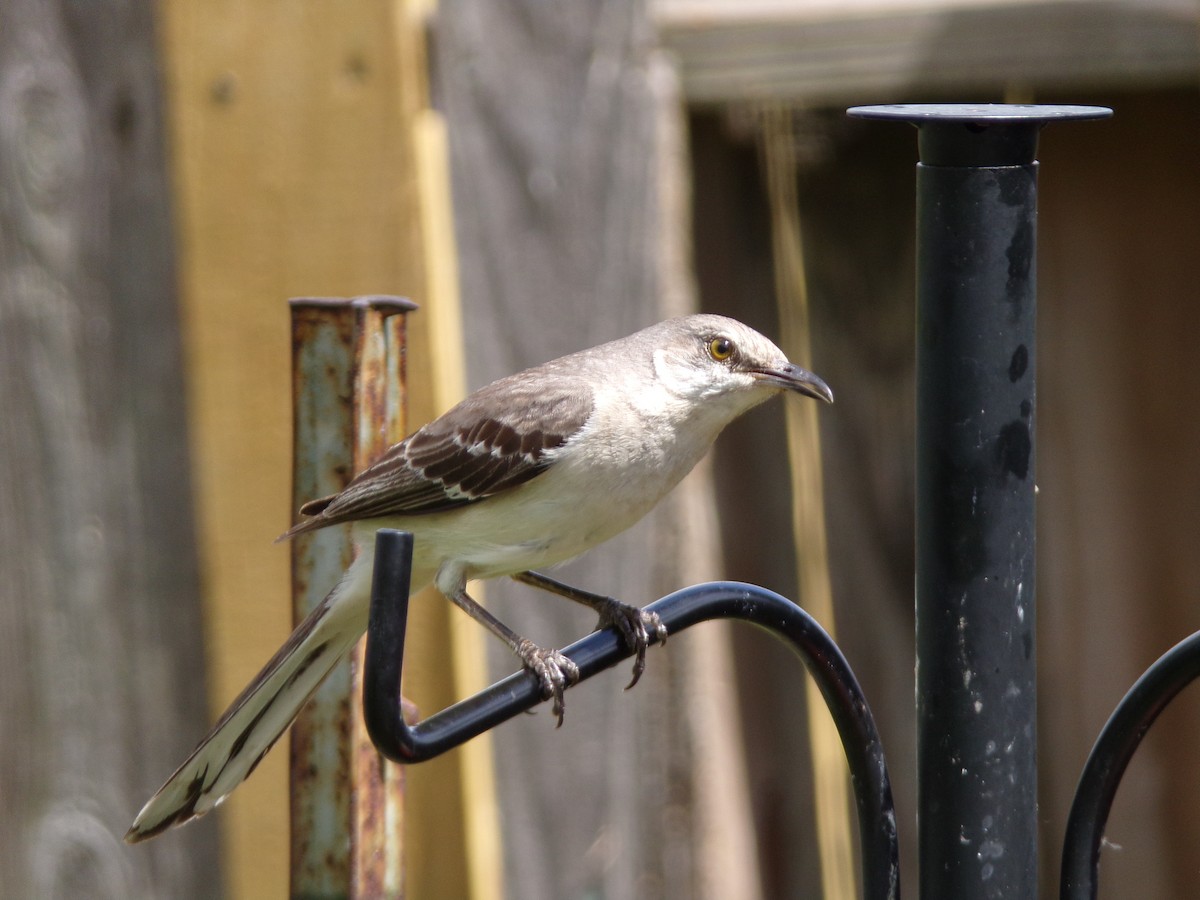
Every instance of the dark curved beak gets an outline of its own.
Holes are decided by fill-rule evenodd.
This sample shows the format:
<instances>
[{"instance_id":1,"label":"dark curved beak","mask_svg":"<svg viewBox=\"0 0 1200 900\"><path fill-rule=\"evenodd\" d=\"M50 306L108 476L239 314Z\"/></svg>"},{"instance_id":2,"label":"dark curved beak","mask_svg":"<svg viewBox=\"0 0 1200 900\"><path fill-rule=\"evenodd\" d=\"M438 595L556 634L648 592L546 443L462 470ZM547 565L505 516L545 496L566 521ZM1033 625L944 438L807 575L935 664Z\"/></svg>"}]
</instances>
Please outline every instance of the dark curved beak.
<instances>
[{"instance_id":1,"label":"dark curved beak","mask_svg":"<svg viewBox=\"0 0 1200 900\"><path fill-rule=\"evenodd\" d=\"M766 367L754 370L751 374L759 381L830 403L834 401L833 392L821 378L806 369L791 363L784 363L778 366Z\"/></svg>"}]
</instances>

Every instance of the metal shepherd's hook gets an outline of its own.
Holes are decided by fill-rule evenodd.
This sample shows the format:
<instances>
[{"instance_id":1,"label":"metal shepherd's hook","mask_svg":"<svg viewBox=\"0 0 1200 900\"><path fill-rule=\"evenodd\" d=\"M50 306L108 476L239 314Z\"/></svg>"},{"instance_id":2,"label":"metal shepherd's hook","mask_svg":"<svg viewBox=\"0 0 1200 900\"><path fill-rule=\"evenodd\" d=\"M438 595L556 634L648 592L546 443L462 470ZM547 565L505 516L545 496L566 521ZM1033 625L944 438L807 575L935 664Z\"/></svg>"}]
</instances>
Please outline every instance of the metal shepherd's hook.
<instances>
[{"instance_id":1,"label":"metal shepherd's hook","mask_svg":"<svg viewBox=\"0 0 1200 900\"><path fill-rule=\"evenodd\" d=\"M899 898L897 829L889 779L876 726L859 685L842 653L818 623L794 603L766 589L741 583L719 582L685 588L648 605L674 635L701 621L725 618L741 619L764 628L786 642L795 650L819 685L843 742L855 791L862 853L862 878L865 898ZM544 701L537 678L527 671L519 672L410 727L402 718L400 686L407 616L413 537L407 533L383 528L377 533L374 575L365 664L363 697L365 720L373 741L382 754L395 762L414 763L433 758ZM594 632L561 651L578 665L581 681L621 662L633 653L614 629Z\"/></svg>"}]
</instances>

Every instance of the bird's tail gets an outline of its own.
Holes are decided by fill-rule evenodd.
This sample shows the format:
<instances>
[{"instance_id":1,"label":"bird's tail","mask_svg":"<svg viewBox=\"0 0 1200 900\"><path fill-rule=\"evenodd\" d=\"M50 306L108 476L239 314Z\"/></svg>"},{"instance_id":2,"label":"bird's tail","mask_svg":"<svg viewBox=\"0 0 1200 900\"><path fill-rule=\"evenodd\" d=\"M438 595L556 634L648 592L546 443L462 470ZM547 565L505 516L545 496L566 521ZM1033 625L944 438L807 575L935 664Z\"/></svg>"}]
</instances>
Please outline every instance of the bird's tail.
<instances>
[{"instance_id":1,"label":"bird's tail","mask_svg":"<svg viewBox=\"0 0 1200 900\"><path fill-rule=\"evenodd\" d=\"M124 839L133 844L207 813L253 772L254 768L291 724L314 691L364 632L369 608L369 566L356 564L301 624L243 692L236 699L196 749L141 810Z\"/></svg>"}]
</instances>

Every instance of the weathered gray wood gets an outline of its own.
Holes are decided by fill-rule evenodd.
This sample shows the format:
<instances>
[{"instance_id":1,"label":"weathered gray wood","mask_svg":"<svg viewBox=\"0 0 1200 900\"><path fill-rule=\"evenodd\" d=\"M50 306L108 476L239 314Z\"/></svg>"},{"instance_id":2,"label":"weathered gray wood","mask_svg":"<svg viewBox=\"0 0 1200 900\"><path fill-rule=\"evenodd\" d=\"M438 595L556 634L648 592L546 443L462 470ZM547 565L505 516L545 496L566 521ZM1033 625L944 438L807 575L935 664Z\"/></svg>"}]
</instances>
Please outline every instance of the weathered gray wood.
<instances>
[{"instance_id":1,"label":"weathered gray wood","mask_svg":"<svg viewBox=\"0 0 1200 900\"><path fill-rule=\"evenodd\" d=\"M197 577L191 531L183 406L167 194L150 2L73 4L35 0L8 0L0 6L0 463L0 720L0 894L6 897L210 897L219 891L215 829L205 824L149 845L126 847L121 838L139 804L196 737L196 723L206 719Z\"/></svg>"},{"instance_id":2,"label":"weathered gray wood","mask_svg":"<svg viewBox=\"0 0 1200 900\"><path fill-rule=\"evenodd\" d=\"M435 97L448 118L469 372L471 386L551 357L629 332L690 306L680 214L680 132L671 128L679 107L674 78L657 53L641 1L494 4L485 0L449 0L440 4L435 31ZM565 726L556 732L545 715L503 727L495 735L508 896L524 898L756 896L756 864L746 828L721 847L708 840L704 806L713 785L696 776L697 754L713 760L718 752L693 738L699 703L688 688L698 667L717 665L693 658L700 639L686 635L649 655L647 673L634 691L624 694L628 671L616 672L569 692ZM703 547L703 489L696 483L674 504L635 529L558 571L563 580L640 604L718 569L684 575L682 562ZM588 615L572 604L515 585L488 586L488 602L506 622L541 644L560 646L594 627ZM730 788L723 818L740 824L745 797ZM719 772L728 785L744 774L735 753ZM513 658L501 650L491 660L495 675L514 670Z\"/></svg>"},{"instance_id":3,"label":"weathered gray wood","mask_svg":"<svg viewBox=\"0 0 1200 900\"><path fill-rule=\"evenodd\" d=\"M1195 39L1195 0L1063 0L1033 3L1022 0L853 0L802 3L767 0L658 0L652 7L664 43L678 58L686 95L695 103L718 103L770 98L815 105L847 105L868 96L872 103L911 98L914 88L927 94L949 91L959 96L1001 91L1013 84L1096 89L1172 83L1193 77L1200 62L1200 46Z\"/></svg>"}]
</instances>

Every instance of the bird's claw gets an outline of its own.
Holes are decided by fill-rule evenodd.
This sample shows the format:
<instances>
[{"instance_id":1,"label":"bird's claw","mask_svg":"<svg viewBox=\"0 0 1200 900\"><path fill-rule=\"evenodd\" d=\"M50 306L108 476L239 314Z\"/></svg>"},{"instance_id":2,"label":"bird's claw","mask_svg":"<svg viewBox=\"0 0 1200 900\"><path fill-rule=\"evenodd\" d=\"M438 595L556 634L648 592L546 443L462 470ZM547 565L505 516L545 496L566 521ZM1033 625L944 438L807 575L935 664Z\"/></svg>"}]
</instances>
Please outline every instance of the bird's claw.
<instances>
[{"instance_id":1,"label":"bird's claw","mask_svg":"<svg viewBox=\"0 0 1200 900\"><path fill-rule=\"evenodd\" d=\"M400 701L402 718L405 723L410 726L417 724L421 720L420 710L416 703L405 697L401 696Z\"/></svg>"},{"instance_id":2,"label":"bird's claw","mask_svg":"<svg viewBox=\"0 0 1200 900\"><path fill-rule=\"evenodd\" d=\"M599 628L614 627L622 636L626 644L636 654L632 678L624 690L629 690L637 684L645 669L645 657L647 648L653 640L663 645L667 638L667 629L658 614L609 598L609 602L600 612Z\"/></svg>"},{"instance_id":3,"label":"bird's claw","mask_svg":"<svg viewBox=\"0 0 1200 900\"><path fill-rule=\"evenodd\" d=\"M578 683L580 676L578 666L569 658L557 650L544 649L526 639L517 644L516 653L527 669L537 677L541 687L543 699L553 699L552 713L557 719L556 727L561 727L564 715L564 689Z\"/></svg>"}]
</instances>

